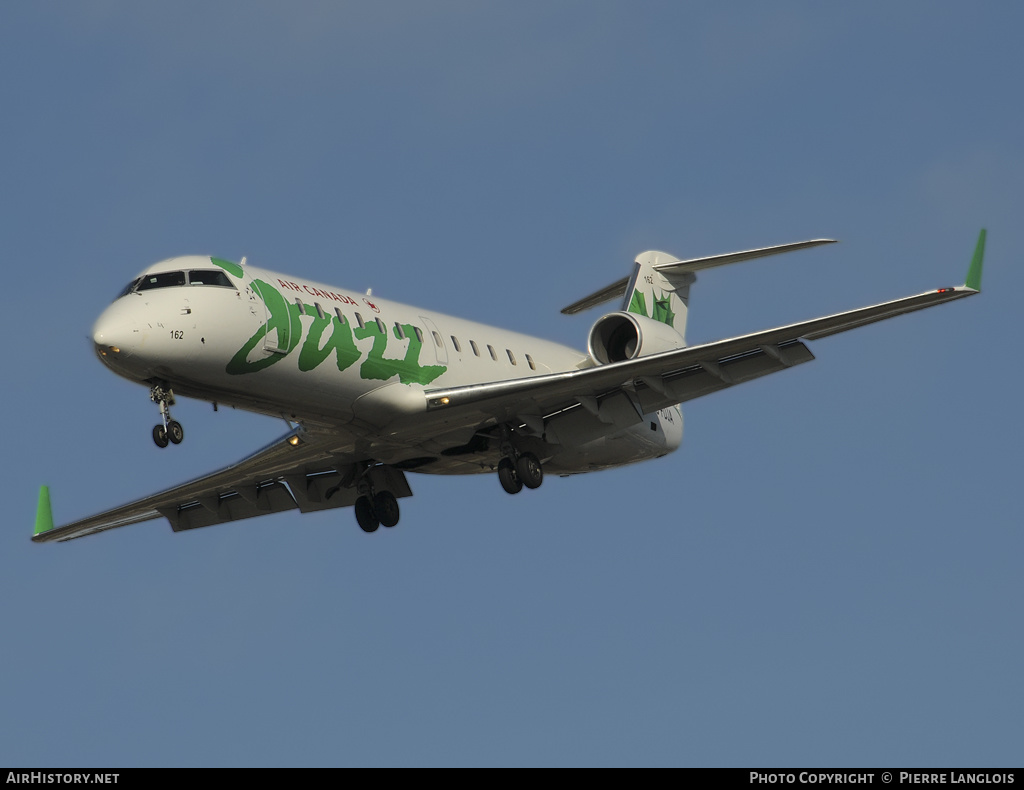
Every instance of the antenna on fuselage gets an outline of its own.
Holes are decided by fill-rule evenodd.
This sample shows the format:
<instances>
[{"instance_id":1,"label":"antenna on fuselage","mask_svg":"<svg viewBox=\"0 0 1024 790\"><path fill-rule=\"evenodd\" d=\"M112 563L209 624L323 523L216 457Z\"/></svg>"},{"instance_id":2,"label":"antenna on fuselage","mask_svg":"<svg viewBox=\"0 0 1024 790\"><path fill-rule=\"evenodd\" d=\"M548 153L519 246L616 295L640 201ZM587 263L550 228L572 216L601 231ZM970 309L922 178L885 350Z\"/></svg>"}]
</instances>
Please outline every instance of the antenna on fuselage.
<instances>
[{"instance_id":1,"label":"antenna on fuselage","mask_svg":"<svg viewBox=\"0 0 1024 790\"><path fill-rule=\"evenodd\" d=\"M240 262L241 267L246 265L247 258L245 257L247 256L243 256Z\"/></svg>"},{"instance_id":2,"label":"antenna on fuselage","mask_svg":"<svg viewBox=\"0 0 1024 790\"><path fill-rule=\"evenodd\" d=\"M368 296L372 296L372 288L368 288L370 289L367 289L366 294Z\"/></svg>"}]
</instances>

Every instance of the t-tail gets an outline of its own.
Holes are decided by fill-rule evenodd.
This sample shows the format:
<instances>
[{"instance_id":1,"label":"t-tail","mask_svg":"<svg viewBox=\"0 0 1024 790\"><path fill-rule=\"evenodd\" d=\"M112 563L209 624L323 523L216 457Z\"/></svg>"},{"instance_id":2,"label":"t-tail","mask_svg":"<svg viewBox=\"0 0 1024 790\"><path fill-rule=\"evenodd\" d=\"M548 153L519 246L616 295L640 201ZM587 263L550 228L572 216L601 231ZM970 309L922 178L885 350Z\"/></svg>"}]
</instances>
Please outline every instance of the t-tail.
<instances>
[{"instance_id":1,"label":"t-tail","mask_svg":"<svg viewBox=\"0 0 1024 790\"><path fill-rule=\"evenodd\" d=\"M805 241L700 258L683 260L662 251L646 251L636 257L631 275L564 308L561 313L574 314L621 296L623 311L648 318L674 328L681 338L680 345L685 345L685 334L691 285L696 281L696 272L713 267L834 243L831 238Z\"/></svg>"}]
</instances>

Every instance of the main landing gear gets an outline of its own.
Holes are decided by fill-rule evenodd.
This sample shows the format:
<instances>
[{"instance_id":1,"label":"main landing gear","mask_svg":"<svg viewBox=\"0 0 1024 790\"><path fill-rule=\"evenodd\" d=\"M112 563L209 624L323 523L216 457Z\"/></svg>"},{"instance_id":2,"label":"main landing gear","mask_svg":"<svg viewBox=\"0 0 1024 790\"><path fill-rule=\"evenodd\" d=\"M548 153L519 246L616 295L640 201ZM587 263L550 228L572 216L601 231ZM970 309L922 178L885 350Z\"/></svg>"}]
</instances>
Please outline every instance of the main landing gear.
<instances>
[{"instance_id":1,"label":"main landing gear","mask_svg":"<svg viewBox=\"0 0 1024 790\"><path fill-rule=\"evenodd\" d=\"M355 512L357 521L360 527L364 532L371 533L377 530L378 526L382 525L389 528L394 526L398 523L400 515L399 507L396 497L389 491L381 491L371 495L360 495L355 503Z\"/></svg>"},{"instance_id":2,"label":"main landing gear","mask_svg":"<svg viewBox=\"0 0 1024 790\"><path fill-rule=\"evenodd\" d=\"M366 469L357 481L356 485L359 495L354 506L357 523L364 532L371 533L377 530L379 525L389 528L397 525L400 517L400 511L397 499L391 491L385 490L375 491Z\"/></svg>"},{"instance_id":3,"label":"main landing gear","mask_svg":"<svg viewBox=\"0 0 1024 790\"><path fill-rule=\"evenodd\" d=\"M156 445L161 448L167 447L169 443L180 444L185 436L181 424L171 418L170 408L175 402L172 390L159 385L154 385L150 392L150 399L159 405L161 416L161 422L152 429L152 436Z\"/></svg>"},{"instance_id":4,"label":"main landing gear","mask_svg":"<svg viewBox=\"0 0 1024 790\"><path fill-rule=\"evenodd\" d=\"M524 486L531 489L537 489L543 482L543 468L537 456L530 452L518 452L512 444L510 439L511 431L506 431L501 443L501 451L503 456L498 466L498 476L502 487L508 494L518 494Z\"/></svg>"}]
</instances>

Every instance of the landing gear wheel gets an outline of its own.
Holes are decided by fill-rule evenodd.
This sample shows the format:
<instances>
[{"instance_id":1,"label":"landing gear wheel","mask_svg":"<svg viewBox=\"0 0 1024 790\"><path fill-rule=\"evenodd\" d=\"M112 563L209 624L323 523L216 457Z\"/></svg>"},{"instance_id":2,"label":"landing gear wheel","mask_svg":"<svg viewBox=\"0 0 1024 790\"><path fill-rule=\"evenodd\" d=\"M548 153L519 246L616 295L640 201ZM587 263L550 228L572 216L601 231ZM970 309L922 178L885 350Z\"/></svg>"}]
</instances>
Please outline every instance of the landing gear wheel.
<instances>
[{"instance_id":1,"label":"landing gear wheel","mask_svg":"<svg viewBox=\"0 0 1024 790\"><path fill-rule=\"evenodd\" d=\"M543 478L543 469L540 462L534 454L528 452L521 454L516 464L516 472L523 485L531 489L535 489L541 486Z\"/></svg>"},{"instance_id":2,"label":"landing gear wheel","mask_svg":"<svg viewBox=\"0 0 1024 790\"><path fill-rule=\"evenodd\" d=\"M523 483L516 471L516 467L509 458L502 458L498 466L498 477L503 489L508 493L513 495L519 493L523 487Z\"/></svg>"},{"instance_id":3,"label":"landing gear wheel","mask_svg":"<svg viewBox=\"0 0 1024 790\"><path fill-rule=\"evenodd\" d=\"M398 523L400 515L399 507L396 497L389 491L380 491L374 495L373 502L373 508L382 526L389 528L394 526Z\"/></svg>"},{"instance_id":4,"label":"landing gear wheel","mask_svg":"<svg viewBox=\"0 0 1024 790\"><path fill-rule=\"evenodd\" d=\"M368 496L360 496L355 503L355 513L358 524L363 531L369 533L376 531L380 523L371 501Z\"/></svg>"},{"instance_id":5,"label":"landing gear wheel","mask_svg":"<svg viewBox=\"0 0 1024 790\"><path fill-rule=\"evenodd\" d=\"M161 448L166 448L169 443L169 439L167 431L162 424L154 426L152 433L153 439L156 445Z\"/></svg>"},{"instance_id":6,"label":"landing gear wheel","mask_svg":"<svg viewBox=\"0 0 1024 790\"><path fill-rule=\"evenodd\" d=\"M184 435L183 427L176 421L172 420L168 424L166 433L171 443L178 444L182 442Z\"/></svg>"}]
</instances>

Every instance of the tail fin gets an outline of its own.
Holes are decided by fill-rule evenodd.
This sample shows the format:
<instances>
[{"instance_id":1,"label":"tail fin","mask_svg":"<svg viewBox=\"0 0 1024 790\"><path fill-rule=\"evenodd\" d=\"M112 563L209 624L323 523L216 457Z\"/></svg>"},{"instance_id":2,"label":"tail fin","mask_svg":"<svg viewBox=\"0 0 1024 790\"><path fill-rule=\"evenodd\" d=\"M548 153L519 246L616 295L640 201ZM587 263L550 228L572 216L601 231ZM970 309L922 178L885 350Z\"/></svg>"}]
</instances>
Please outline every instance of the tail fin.
<instances>
[{"instance_id":1,"label":"tail fin","mask_svg":"<svg viewBox=\"0 0 1024 790\"><path fill-rule=\"evenodd\" d=\"M679 263L679 259L660 251L647 251L637 256L633 274L628 283L623 296L622 310L658 321L672 327L685 339L685 335L690 285L696 281L696 275L689 270L659 269L659 265Z\"/></svg>"}]
</instances>

